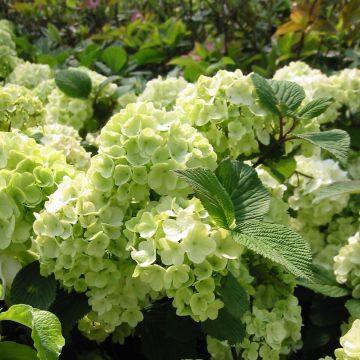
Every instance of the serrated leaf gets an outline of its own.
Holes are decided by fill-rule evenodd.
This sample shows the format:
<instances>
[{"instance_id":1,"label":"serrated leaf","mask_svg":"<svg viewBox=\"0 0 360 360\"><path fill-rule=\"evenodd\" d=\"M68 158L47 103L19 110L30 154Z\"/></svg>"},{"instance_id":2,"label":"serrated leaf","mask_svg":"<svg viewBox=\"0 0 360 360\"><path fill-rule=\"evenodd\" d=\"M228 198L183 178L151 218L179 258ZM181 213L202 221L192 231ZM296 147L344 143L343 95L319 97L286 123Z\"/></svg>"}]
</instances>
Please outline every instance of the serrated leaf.
<instances>
[{"instance_id":1,"label":"serrated leaf","mask_svg":"<svg viewBox=\"0 0 360 360\"><path fill-rule=\"evenodd\" d=\"M57 284L53 275L46 277L41 276L39 262L35 261L22 268L16 275L11 287L10 298L12 304L26 304L42 310L47 310L53 302L55 300Z\"/></svg>"},{"instance_id":2,"label":"serrated leaf","mask_svg":"<svg viewBox=\"0 0 360 360\"><path fill-rule=\"evenodd\" d=\"M346 181L336 182L329 185L320 189L316 194L315 199L314 197L313 203L317 203L327 198L345 194L358 193L360 193L360 181L358 180L355 180L351 181Z\"/></svg>"},{"instance_id":3,"label":"serrated leaf","mask_svg":"<svg viewBox=\"0 0 360 360\"><path fill-rule=\"evenodd\" d=\"M311 101L303 107L300 110L297 115L300 119L306 120L314 118L321 115L321 114L325 112L330 105L335 101L332 97L322 97Z\"/></svg>"},{"instance_id":4,"label":"serrated leaf","mask_svg":"<svg viewBox=\"0 0 360 360\"><path fill-rule=\"evenodd\" d=\"M266 79L259 75L253 72L250 76L256 90L256 93L260 101L260 103L273 113L278 115L279 113L278 109L277 108L277 99L270 85Z\"/></svg>"},{"instance_id":5,"label":"serrated leaf","mask_svg":"<svg viewBox=\"0 0 360 360\"><path fill-rule=\"evenodd\" d=\"M360 299L349 299L345 304L346 309L348 310L351 316L357 319L360 319Z\"/></svg>"},{"instance_id":6,"label":"serrated leaf","mask_svg":"<svg viewBox=\"0 0 360 360\"><path fill-rule=\"evenodd\" d=\"M37 356L36 351L31 348L31 347L18 343L10 341L3 341L1 342L0 343L0 356L1 360L38 360Z\"/></svg>"},{"instance_id":7,"label":"serrated leaf","mask_svg":"<svg viewBox=\"0 0 360 360\"><path fill-rule=\"evenodd\" d=\"M90 94L92 88L92 84L89 75L84 72L71 69L66 70L59 70L56 74L55 78L55 82L58 88L69 97L80 98L87 98Z\"/></svg>"},{"instance_id":8,"label":"serrated leaf","mask_svg":"<svg viewBox=\"0 0 360 360\"><path fill-rule=\"evenodd\" d=\"M110 46L104 50L101 56L102 61L106 64L106 66L110 68L114 73L118 73L124 66L127 60L127 54L125 50L121 47L114 46Z\"/></svg>"},{"instance_id":9,"label":"serrated leaf","mask_svg":"<svg viewBox=\"0 0 360 360\"><path fill-rule=\"evenodd\" d=\"M276 224L253 221L248 221L238 224L232 232L235 241L246 247L254 252L267 258L285 267L291 273L298 277L311 280L312 276L312 268L311 251L307 242L298 234L285 226Z\"/></svg>"},{"instance_id":10,"label":"serrated leaf","mask_svg":"<svg viewBox=\"0 0 360 360\"><path fill-rule=\"evenodd\" d=\"M296 110L304 99L305 98L305 94L304 90L301 86L294 82L289 81L285 81L269 80L269 83L276 96L281 107L286 110L288 109L292 111Z\"/></svg>"},{"instance_id":11,"label":"serrated leaf","mask_svg":"<svg viewBox=\"0 0 360 360\"><path fill-rule=\"evenodd\" d=\"M20 304L11 306L6 312L0 313L0 321L7 320L14 321L31 328L31 336L34 342L34 346L37 351L39 360L57 360L65 343L64 339L61 332L61 326L60 322L56 316L50 312L33 308L29 305Z\"/></svg>"},{"instance_id":12,"label":"serrated leaf","mask_svg":"<svg viewBox=\"0 0 360 360\"><path fill-rule=\"evenodd\" d=\"M293 156L290 156L286 158L282 158L278 161L270 162L268 166L270 172L275 178L281 182L283 182L290 178L294 173L296 169L296 161Z\"/></svg>"},{"instance_id":13,"label":"serrated leaf","mask_svg":"<svg viewBox=\"0 0 360 360\"><path fill-rule=\"evenodd\" d=\"M236 221L239 222L247 220L262 220L264 215L269 211L270 197L268 192L260 180L255 170L250 166L235 160L226 159L220 163L215 173L220 182L230 196L234 208Z\"/></svg>"},{"instance_id":14,"label":"serrated leaf","mask_svg":"<svg viewBox=\"0 0 360 360\"><path fill-rule=\"evenodd\" d=\"M323 149L328 151L333 155L344 165L347 163L348 152L350 144L350 138L347 132L342 130L336 129L332 130L312 133L294 134L295 137L301 139L305 140L314 145L318 146Z\"/></svg>"},{"instance_id":15,"label":"serrated leaf","mask_svg":"<svg viewBox=\"0 0 360 360\"><path fill-rule=\"evenodd\" d=\"M245 335L245 325L237 318L231 315L226 309L223 308L219 310L218 317L214 320L207 320L201 324L202 327L205 333L221 341L227 340L230 345L238 343L242 341Z\"/></svg>"},{"instance_id":16,"label":"serrated leaf","mask_svg":"<svg viewBox=\"0 0 360 360\"><path fill-rule=\"evenodd\" d=\"M200 199L203 205L218 226L228 229L235 221L233 205L229 195L219 181L215 174L211 170L203 168L193 168L191 169L174 171L189 184L194 189L196 197Z\"/></svg>"},{"instance_id":17,"label":"serrated leaf","mask_svg":"<svg viewBox=\"0 0 360 360\"><path fill-rule=\"evenodd\" d=\"M298 284L323 295L330 297L336 298L346 296L350 294L350 291L345 287L337 283L332 271L331 271L319 266L313 265L313 273L314 275L312 283L306 280L300 279L296 280Z\"/></svg>"},{"instance_id":18,"label":"serrated leaf","mask_svg":"<svg viewBox=\"0 0 360 360\"><path fill-rule=\"evenodd\" d=\"M232 316L237 318L240 320L245 313L249 308L249 302L247 294L245 290L231 273L228 273L225 279L225 281L221 288L219 292L225 308Z\"/></svg>"}]
</instances>

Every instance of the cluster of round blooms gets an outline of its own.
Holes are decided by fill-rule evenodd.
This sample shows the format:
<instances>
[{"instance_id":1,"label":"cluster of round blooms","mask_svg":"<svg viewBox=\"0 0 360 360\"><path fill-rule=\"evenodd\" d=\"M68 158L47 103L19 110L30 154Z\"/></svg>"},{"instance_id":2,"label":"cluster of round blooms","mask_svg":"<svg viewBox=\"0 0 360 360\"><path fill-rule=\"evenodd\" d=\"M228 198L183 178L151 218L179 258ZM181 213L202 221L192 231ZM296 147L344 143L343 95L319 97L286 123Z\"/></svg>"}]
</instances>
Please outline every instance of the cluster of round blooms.
<instances>
[{"instance_id":1,"label":"cluster of round blooms","mask_svg":"<svg viewBox=\"0 0 360 360\"><path fill-rule=\"evenodd\" d=\"M22 86L12 84L8 84L5 86L0 88L0 131L6 131L12 128L17 129L24 130L28 128L40 125L44 122L44 114L45 116L44 108L40 100L32 94L30 90Z\"/></svg>"},{"instance_id":2,"label":"cluster of round blooms","mask_svg":"<svg viewBox=\"0 0 360 360\"><path fill-rule=\"evenodd\" d=\"M90 160L91 154L84 149L81 144L81 138L78 133L73 127L57 124L49 124L39 128L32 128L27 130L26 134L35 136L37 134L41 134L40 143L41 143L60 151L65 155L67 163L74 165L74 167L80 170L87 170L90 164Z\"/></svg>"},{"instance_id":3,"label":"cluster of round blooms","mask_svg":"<svg viewBox=\"0 0 360 360\"><path fill-rule=\"evenodd\" d=\"M306 157L302 155L295 156L296 164L296 172L289 180L290 185L294 188L292 194L288 200L290 207L297 212L296 219L292 219L292 225L296 231L302 233L307 232L312 228L328 224L334 215L341 212L346 206L349 199L349 195L341 195L313 203L317 192L319 189L336 181L340 181L347 180L347 173L340 168L338 163L331 159L322 160L319 151L311 157ZM315 245L311 238L306 237L313 249Z\"/></svg>"},{"instance_id":4,"label":"cluster of round blooms","mask_svg":"<svg viewBox=\"0 0 360 360\"><path fill-rule=\"evenodd\" d=\"M287 190L287 186L281 183L272 176L266 170L261 167L257 167L256 171L262 183L268 190L271 196L270 200L270 204L268 213L264 216L264 221L268 222L279 223L277 224L289 225L290 217L288 213L289 206L283 199L285 191Z\"/></svg>"},{"instance_id":5,"label":"cluster of round blooms","mask_svg":"<svg viewBox=\"0 0 360 360\"><path fill-rule=\"evenodd\" d=\"M17 58L16 50L16 46L13 37L14 37L12 24L6 20L0 20L0 79L5 79L11 72L17 64L21 63L21 60Z\"/></svg>"},{"instance_id":6,"label":"cluster of round blooms","mask_svg":"<svg viewBox=\"0 0 360 360\"><path fill-rule=\"evenodd\" d=\"M1 233L0 244L0 249L10 251L18 252L30 247L31 243L30 235L32 232L32 224L34 220L33 212L41 210L46 199L56 188L65 174L73 175L74 171L72 167L66 163L65 157L61 153L50 148L36 143L35 140L30 138L25 135L18 133L0 132L0 229Z\"/></svg>"},{"instance_id":7,"label":"cluster of round blooms","mask_svg":"<svg viewBox=\"0 0 360 360\"><path fill-rule=\"evenodd\" d=\"M349 237L348 244L342 247L339 252L334 259L334 271L336 278L339 283L346 283L352 290L352 295L356 298L360 298L360 232L358 232L353 236Z\"/></svg>"},{"instance_id":8,"label":"cluster of round blooms","mask_svg":"<svg viewBox=\"0 0 360 360\"><path fill-rule=\"evenodd\" d=\"M150 269L143 273L131 256L138 260L145 257L149 248L147 240L135 244L135 239L138 235L126 228L142 208L141 221L144 228L136 227L135 231L140 231L140 236L149 237L153 224L151 217L145 214L146 205L150 199L150 194L154 192L158 195L187 195L191 189L171 171L171 170L199 166L215 169L216 165L216 155L208 141L190 125L179 123L174 113L158 110L150 103L137 103L129 105L118 114L114 115L101 131L99 154L91 158L91 165L86 174L82 173L73 180L66 178L46 204L46 210L39 215L34 225L42 272L47 275L53 272L64 287L87 293L93 311L80 323L80 327L89 337L101 340L116 329L121 338L121 327L127 332L143 319L141 309L159 296L160 289L154 288L156 282L149 284L143 280L148 276L156 277L157 265L149 264L155 269L151 275ZM187 275L187 265L182 263L178 270L172 268L167 277L171 284L181 282ZM206 286L212 287L211 280L196 286L204 290ZM209 271L210 264L206 264L196 272ZM189 236L188 247L197 246L190 241L197 241ZM198 307L202 308L203 299L198 298ZM166 201L159 202L159 208L165 207ZM212 306L213 312L220 302L215 302ZM167 211L163 210L159 217L164 217ZM173 256L169 248L169 257ZM136 269L138 276L133 276Z\"/></svg>"},{"instance_id":9,"label":"cluster of round blooms","mask_svg":"<svg viewBox=\"0 0 360 360\"><path fill-rule=\"evenodd\" d=\"M283 80L292 81L302 86L304 89L306 96L304 100L303 105L319 97L330 96L334 98L334 103L321 115L317 118L312 120L313 126L312 124L313 129L305 129L308 131L317 130L316 127L321 124L335 121L339 114L338 110L342 105L342 90L332 79L317 69L313 69L308 65L302 62L298 61L296 62L292 62L288 65L276 71L273 78L276 80Z\"/></svg>"},{"instance_id":10,"label":"cluster of round blooms","mask_svg":"<svg viewBox=\"0 0 360 360\"><path fill-rule=\"evenodd\" d=\"M245 339L240 343L235 346L240 359L251 360L263 359L270 360L278 360L289 354L295 350L301 348L301 328L302 324L301 309L297 299L293 294L295 285L294 278L290 275L283 272L279 267L274 265L263 259L251 258L249 265L235 260L229 263L228 269L237 277L239 281L250 295L251 308L243 317L246 327ZM230 348L226 341L222 342L218 340L208 337L208 350L214 360L232 360ZM269 279L261 281L261 276L255 273L259 271L271 274ZM271 278L272 276L281 280L282 284L280 289ZM251 273L255 272L252 277L249 273L249 269ZM247 255L246 252L243 257L242 262Z\"/></svg>"},{"instance_id":11,"label":"cluster of round blooms","mask_svg":"<svg viewBox=\"0 0 360 360\"><path fill-rule=\"evenodd\" d=\"M340 89L339 94L341 103L347 107L351 111L349 112L355 113L360 111L359 99L360 93L360 70L355 68L353 69L345 69L336 74L331 77L332 83Z\"/></svg>"},{"instance_id":12,"label":"cluster of round blooms","mask_svg":"<svg viewBox=\"0 0 360 360\"><path fill-rule=\"evenodd\" d=\"M71 126L78 130L84 127L86 122L92 119L93 113L92 101L89 99L82 99L69 97L60 90L55 87L47 97L47 103L45 107L46 113L46 123L50 124L54 124L54 123Z\"/></svg>"},{"instance_id":13,"label":"cluster of round blooms","mask_svg":"<svg viewBox=\"0 0 360 360\"><path fill-rule=\"evenodd\" d=\"M40 82L32 89L32 93L39 98L41 102L45 105L48 103L48 98L51 93L56 87L55 79L49 79Z\"/></svg>"},{"instance_id":14,"label":"cluster of round blooms","mask_svg":"<svg viewBox=\"0 0 360 360\"><path fill-rule=\"evenodd\" d=\"M356 319L353 323L349 331L345 335L340 338L340 343L342 348L335 350L336 360L356 360L360 358L360 319Z\"/></svg>"},{"instance_id":15,"label":"cluster of round blooms","mask_svg":"<svg viewBox=\"0 0 360 360\"><path fill-rule=\"evenodd\" d=\"M142 94L138 97L138 101L148 101L153 103L156 108L164 108L167 110L172 110L174 106L179 93L186 88L188 84L187 81L182 78L168 77L165 79L159 78L148 81Z\"/></svg>"},{"instance_id":16,"label":"cluster of round blooms","mask_svg":"<svg viewBox=\"0 0 360 360\"><path fill-rule=\"evenodd\" d=\"M28 62L24 62L16 66L10 75L8 76L7 81L9 83L20 85L25 87L31 89L35 88L38 84L44 81L48 80L52 78L52 71L48 65L44 64L36 64Z\"/></svg>"},{"instance_id":17,"label":"cluster of round blooms","mask_svg":"<svg viewBox=\"0 0 360 360\"><path fill-rule=\"evenodd\" d=\"M178 96L175 107L184 122L187 121L200 130L209 140L219 155L225 156L230 155L235 158L241 154L248 155L255 153L259 150L259 142L268 146L270 139L269 134L272 130L272 116L260 106L254 92L254 87L250 76L244 76L240 70L233 72L221 70L213 77L200 76L196 84L189 84Z\"/></svg>"}]
</instances>

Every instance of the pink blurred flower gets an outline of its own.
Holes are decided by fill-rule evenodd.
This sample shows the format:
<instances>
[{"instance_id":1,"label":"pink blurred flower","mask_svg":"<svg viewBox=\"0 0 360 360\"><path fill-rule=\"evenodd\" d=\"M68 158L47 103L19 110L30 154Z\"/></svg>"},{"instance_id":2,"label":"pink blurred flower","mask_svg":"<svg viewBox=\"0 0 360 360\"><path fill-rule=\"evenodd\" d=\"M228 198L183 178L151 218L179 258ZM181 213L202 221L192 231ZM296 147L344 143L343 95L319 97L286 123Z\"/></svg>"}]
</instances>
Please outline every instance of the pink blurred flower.
<instances>
[{"instance_id":1,"label":"pink blurred flower","mask_svg":"<svg viewBox=\"0 0 360 360\"><path fill-rule=\"evenodd\" d=\"M137 20L142 20L140 21L144 20L144 17L142 13L138 11L134 11L131 15L131 22L133 22Z\"/></svg>"},{"instance_id":2,"label":"pink blurred flower","mask_svg":"<svg viewBox=\"0 0 360 360\"><path fill-rule=\"evenodd\" d=\"M101 0L85 0L85 4L87 8L91 9L95 9L96 7L100 5Z\"/></svg>"},{"instance_id":3,"label":"pink blurred flower","mask_svg":"<svg viewBox=\"0 0 360 360\"><path fill-rule=\"evenodd\" d=\"M207 42L205 45L208 51L210 51L214 50L215 45L214 44L213 42Z\"/></svg>"}]
</instances>

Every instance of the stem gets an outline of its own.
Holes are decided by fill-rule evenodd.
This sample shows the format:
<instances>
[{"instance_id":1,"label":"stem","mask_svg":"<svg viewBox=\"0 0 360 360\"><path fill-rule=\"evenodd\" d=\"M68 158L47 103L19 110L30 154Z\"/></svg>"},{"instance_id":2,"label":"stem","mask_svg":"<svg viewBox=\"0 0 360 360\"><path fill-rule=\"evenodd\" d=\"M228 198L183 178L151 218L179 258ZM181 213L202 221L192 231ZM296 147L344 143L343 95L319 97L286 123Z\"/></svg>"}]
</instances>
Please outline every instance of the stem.
<instances>
[{"instance_id":1,"label":"stem","mask_svg":"<svg viewBox=\"0 0 360 360\"><path fill-rule=\"evenodd\" d=\"M231 353L233 360L238 360L238 355L236 349L234 345L231 345L230 347Z\"/></svg>"},{"instance_id":2,"label":"stem","mask_svg":"<svg viewBox=\"0 0 360 360\"><path fill-rule=\"evenodd\" d=\"M282 140L284 136L283 131L283 125L284 127L282 115L279 115L279 132L280 130L279 137L279 142L282 141L284 140Z\"/></svg>"},{"instance_id":3,"label":"stem","mask_svg":"<svg viewBox=\"0 0 360 360\"><path fill-rule=\"evenodd\" d=\"M314 179L315 178L311 176L303 173L299 171L295 171L296 174L303 176L310 179Z\"/></svg>"}]
</instances>

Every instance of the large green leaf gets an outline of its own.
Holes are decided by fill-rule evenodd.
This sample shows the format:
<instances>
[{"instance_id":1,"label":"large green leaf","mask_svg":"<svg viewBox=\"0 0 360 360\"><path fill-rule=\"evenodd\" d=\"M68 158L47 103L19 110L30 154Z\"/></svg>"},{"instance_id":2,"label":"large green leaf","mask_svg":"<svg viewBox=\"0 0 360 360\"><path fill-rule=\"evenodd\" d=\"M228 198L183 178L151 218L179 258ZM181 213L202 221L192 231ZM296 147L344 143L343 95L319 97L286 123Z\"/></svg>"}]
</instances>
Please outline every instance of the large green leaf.
<instances>
[{"instance_id":1,"label":"large green leaf","mask_svg":"<svg viewBox=\"0 0 360 360\"><path fill-rule=\"evenodd\" d=\"M360 299L349 299L345 304L345 306L349 312L351 316L355 318L360 319Z\"/></svg>"},{"instance_id":2,"label":"large green leaf","mask_svg":"<svg viewBox=\"0 0 360 360\"><path fill-rule=\"evenodd\" d=\"M314 276L312 282L302 279L298 279L297 282L300 285L312 290L317 293L330 297L336 298L345 296L350 294L350 291L345 287L337 283L332 271L326 269L322 267L313 265L313 272Z\"/></svg>"},{"instance_id":3,"label":"large green leaf","mask_svg":"<svg viewBox=\"0 0 360 360\"><path fill-rule=\"evenodd\" d=\"M293 111L298 108L305 97L305 93L302 87L296 83L289 81L285 81L269 80L269 83L275 95L278 100L280 107L285 110L289 109L289 110Z\"/></svg>"},{"instance_id":4,"label":"large green leaf","mask_svg":"<svg viewBox=\"0 0 360 360\"><path fill-rule=\"evenodd\" d=\"M347 132L339 129L332 130L319 132L299 134L294 134L295 137L305 140L312 144L316 145L325 150L326 150L336 157L343 165L347 163L348 152L350 144L350 138Z\"/></svg>"},{"instance_id":5,"label":"large green leaf","mask_svg":"<svg viewBox=\"0 0 360 360\"><path fill-rule=\"evenodd\" d=\"M61 324L56 316L50 312L37 309L34 308L29 305L18 304L12 306L5 312L0 313L0 321L6 320L14 321L31 328L31 336L34 342L34 346L37 351L39 360L57 360L65 343L64 339L61 332Z\"/></svg>"},{"instance_id":6,"label":"large green leaf","mask_svg":"<svg viewBox=\"0 0 360 360\"><path fill-rule=\"evenodd\" d=\"M356 193L360 193L360 182L359 180L355 180L353 181L346 181L336 182L329 185L320 189L316 194L316 195L313 201L314 203L318 203L324 199L340 195L347 194Z\"/></svg>"},{"instance_id":7,"label":"large green leaf","mask_svg":"<svg viewBox=\"0 0 360 360\"><path fill-rule=\"evenodd\" d=\"M92 88L92 84L89 75L84 72L71 69L66 70L61 70L57 72L55 78L55 82L59 89L69 97L80 98L87 98L90 94Z\"/></svg>"},{"instance_id":8,"label":"large green leaf","mask_svg":"<svg viewBox=\"0 0 360 360\"><path fill-rule=\"evenodd\" d=\"M251 79L253 83L256 90L256 93L260 101L260 103L273 113L278 115L279 113L278 109L277 108L277 100L276 96L269 83L266 79L259 75L255 73L251 73Z\"/></svg>"},{"instance_id":9,"label":"large green leaf","mask_svg":"<svg viewBox=\"0 0 360 360\"><path fill-rule=\"evenodd\" d=\"M26 304L42 310L47 310L54 300L55 300L57 283L53 275L46 277L41 276L40 271L40 266L38 261L34 261L20 270L17 274L11 286L10 299L12 304Z\"/></svg>"},{"instance_id":10,"label":"large green leaf","mask_svg":"<svg viewBox=\"0 0 360 360\"><path fill-rule=\"evenodd\" d=\"M235 160L226 159L221 162L216 170L216 175L227 192L230 196L234 208L236 221L239 222L247 220L262 220L264 215L269 211L270 195L260 180L255 170L250 166Z\"/></svg>"},{"instance_id":11,"label":"large green leaf","mask_svg":"<svg viewBox=\"0 0 360 360\"><path fill-rule=\"evenodd\" d=\"M285 267L291 273L301 278L312 279L312 274L311 251L307 242L298 234L285 226L276 224L253 221L248 221L238 224L232 232L234 240L251 250Z\"/></svg>"},{"instance_id":12,"label":"large green leaf","mask_svg":"<svg viewBox=\"0 0 360 360\"><path fill-rule=\"evenodd\" d=\"M3 360L38 360L37 355L35 350L34 350L30 347L19 343L8 341L2 341L4 342L0 342L0 359Z\"/></svg>"},{"instance_id":13,"label":"large green leaf","mask_svg":"<svg viewBox=\"0 0 360 360\"><path fill-rule=\"evenodd\" d=\"M162 62L165 58L165 55L163 51L155 48L144 48L142 49L141 49L134 55L135 59L139 65L144 65L154 63L158 63Z\"/></svg>"},{"instance_id":14,"label":"large green leaf","mask_svg":"<svg viewBox=\"0 0 360 360\"><path fill-rule=\"evenodd\" d=\"M111 46L107 48L106 48L102 54L101 58L104 63L115 73L118 73L124 66L127 60L127 54L125 50L121 47Z\"/></svg>"},{"instance_id":15,"label":"large green leaf","mask_svg":"<svg viewBox=\"0 0 360 360\"><path fill-rule=\"evenodd\" d=\"M234 213L234 208L229 195L219 181L215 174L211 170L203 168L194 168L192 169L174 171L189 184L194 190L196 195L201 201L203 205L218 226L228 229L232 226L235 220Z\"/></svg>"},{"instance_id":16,"label":"large green leaf","mask_svg":"<svg viewBox=\"0 0 360 360\"><path fill-rule=\"evenodd\" d=\"M228 273L222 286L219 292L222 300L224 302L224 306L229 313L240 320L245 313L249 308L249 302L247 294L245 290L231 273Z\"/></svg>"},{"instance_id":17,"label":"large green leaf","mask_svg":"<svg viewBox=\"0 0 360 360\"><path fill-rule=\"evenodd\" d=\"M303 107L300 110L297 115L299 117L304 120L312 119L313 118L319 116L326 111L329 106L335 101L332 97L322 97L311 101Z\"/></svg>"}]
</instances>

